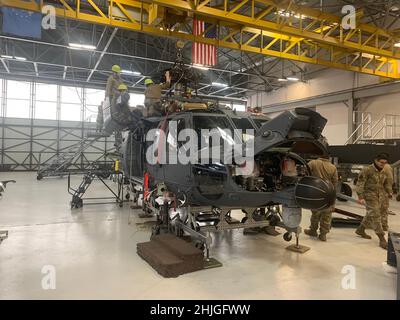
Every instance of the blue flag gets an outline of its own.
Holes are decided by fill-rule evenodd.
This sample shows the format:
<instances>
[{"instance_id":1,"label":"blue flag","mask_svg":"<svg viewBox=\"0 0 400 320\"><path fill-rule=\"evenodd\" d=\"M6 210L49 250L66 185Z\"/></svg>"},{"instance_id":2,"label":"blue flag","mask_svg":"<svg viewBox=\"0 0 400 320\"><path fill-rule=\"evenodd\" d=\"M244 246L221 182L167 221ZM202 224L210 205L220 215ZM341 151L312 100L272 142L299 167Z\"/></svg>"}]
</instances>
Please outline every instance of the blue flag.
<instances>
[{"instance_id":1,"label":"blue flag","mask_svg":"<svg viewBox=\"0 0 400 320\"><path fill-rule=\"evenodd\" d=\"M8 8L2 7L3 17L3 33L24 37L34 38L41 39L41 30L42 14L18 9Z\"/></svg>"}]
</instances>

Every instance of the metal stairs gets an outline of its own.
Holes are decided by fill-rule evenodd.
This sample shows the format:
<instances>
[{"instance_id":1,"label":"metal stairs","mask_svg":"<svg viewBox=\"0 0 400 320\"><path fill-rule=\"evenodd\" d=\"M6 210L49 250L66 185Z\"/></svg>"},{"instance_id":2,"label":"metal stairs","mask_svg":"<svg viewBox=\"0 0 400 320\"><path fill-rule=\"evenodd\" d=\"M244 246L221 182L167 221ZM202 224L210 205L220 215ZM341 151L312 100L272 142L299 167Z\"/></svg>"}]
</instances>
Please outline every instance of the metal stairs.
<instances>
[{"instance_id":1,"label":"metal stairs","mask_svg":"<svg viewBox=\"0 0 400 320\"><path fill-rule=\"evenodd\" d=\"M81 182L77 189L71 188L71 177L72 176L68 175L68 193L72 195L71 205L71 209L75 208L77 209L82 207L85 199L86 204L93 204L118 203L121 208L123 205L124 200L123 188L125 180L123 174L120 172L116 172L112 167L104 170L90 170L85 173ZM111 197L93 197L89 198L84 196L94 180L100 181L112 195ZM117 185L117 190L115 191L107 184L106 179L111 176L113 176L113 180ZM96 202L99 200L103 201L105 200L109 202ZM127 201L129 200L129 197L126 197Z\"/></svg>"},{"instance_id":2,"label":"metal stairs","mask_svg":"<svg viewBox=\"0 0 400 320\"><path fill-rule=\"evenodd\" d=\"M377 116L367 112L353 112L353 124L356 128L349 137L345 144L347 145L352 144L385 144L389 145L398 144L400 141L400 115L386 114Z\"/></svg>"},{"instance_id":3,"label":"metal stairs","mask_svg":"<svg viewBox=\"0 0 400 320\"><path fill-rule=\"evenodd\" d=\"M101 132L99 133L92 133L88 134L84 139L71 146L65 150L65 152L57 154L52 161L44 164L40 165L37 173L37 179L40 180L45 177L56 176L63 176L69 174L69 168L81 155L84 151L96 142L101 138L110 136L107 134Z\"/></svg>"}]
</instances>

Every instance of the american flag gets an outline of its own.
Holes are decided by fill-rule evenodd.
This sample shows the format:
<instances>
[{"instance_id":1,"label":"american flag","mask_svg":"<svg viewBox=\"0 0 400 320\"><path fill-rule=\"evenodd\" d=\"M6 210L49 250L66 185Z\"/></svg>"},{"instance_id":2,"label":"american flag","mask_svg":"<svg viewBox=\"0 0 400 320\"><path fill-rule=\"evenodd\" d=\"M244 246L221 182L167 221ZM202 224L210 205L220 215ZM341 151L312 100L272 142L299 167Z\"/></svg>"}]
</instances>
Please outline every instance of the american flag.
<instances>
[{"instance_id":1,"label":"american flag","mask_svg":"<svg viewBox=\"0 0 400 320\"><path fill-rule=\"evenodd\" d=\"M217 51L216 46L212 45L199 43L195 42L192 47L192 63L201 65L210 66L215 66L217 63ZM195 36L202 35L204 31L210 27L210 24L204 22L200 20L194 19L193 22L193 33ZM209 29L204 35L205 38L209 38L216 39L216 26Z\"/></svg>"}]
</instances>

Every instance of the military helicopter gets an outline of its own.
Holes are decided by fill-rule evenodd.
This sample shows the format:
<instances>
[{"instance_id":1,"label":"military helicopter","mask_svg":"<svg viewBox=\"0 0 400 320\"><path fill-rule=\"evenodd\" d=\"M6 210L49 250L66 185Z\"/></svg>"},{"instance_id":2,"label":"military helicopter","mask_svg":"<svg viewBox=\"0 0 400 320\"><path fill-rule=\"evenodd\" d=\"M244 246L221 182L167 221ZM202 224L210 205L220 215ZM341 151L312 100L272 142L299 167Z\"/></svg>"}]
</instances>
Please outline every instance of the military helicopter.
<instances>
[{"instance_id":1,"label":"military helicopter","mask_svg":"<svg viewBox=\"0 0 400 320\"><path fill-rule=\"evenodd\" d=\"M162 103L166 111L165 116L153 118L138 118L124 129L121 150L122 167L134 193L134 198L146 214L157 216L157 222L151 234L172 233L178 236L190 235L194 240L195 245L206 250L208 255L211 242L210 232L232 229L272 226L279 226L287 230L283 238L290 242L293 233L299 238L302 209L318 210L332 206L336 197L334 186L318 178L311 176L305 159L327 154L327 145L322 133L327 120L314 111L300 108L285 112L273 119L261 114L235 111L195 96L185 97L186 87L190 86L193 71L178 62L172 69L173 79L172 89L163 98ZM191 160L196 160L204 149L214 150L214 146L202 132L216 131L220 133L219 139L233 150L245 151L252 145L252 156L242 161L221 156L218 160L206 158L210 161L191 161L184 163L169 161L172 151L176 159L188 152L188 139L182 141L176 138L187 128L194 132L195 155ZM260 220L260 208L268 208ZM149 159L149 150L153 152L153 158ZM150 131L154 140L148 141ZM242 134L246 129L252 134ZM226 132L234 132L230 137ZM246 170L248 164L252 169Z\"/></svg>"}]
</instances>

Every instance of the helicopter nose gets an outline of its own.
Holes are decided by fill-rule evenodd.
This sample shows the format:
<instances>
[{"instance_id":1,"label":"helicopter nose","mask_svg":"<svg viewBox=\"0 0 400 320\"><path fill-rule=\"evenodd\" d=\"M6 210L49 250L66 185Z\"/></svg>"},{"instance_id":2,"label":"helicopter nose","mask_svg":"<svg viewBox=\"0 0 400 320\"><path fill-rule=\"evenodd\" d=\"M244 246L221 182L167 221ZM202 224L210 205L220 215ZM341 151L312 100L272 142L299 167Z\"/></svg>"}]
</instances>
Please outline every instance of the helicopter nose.
<instances>
[{"instance_id":1,"label":"helicopter nose","mask_svg":"<svg viewBox=\"0 0 400 320\"><path fill-rule=\"evenodd\" d=\"M310 176L307 176L300 179L295 188L295 199L298 206L305 209L314 210L320 210L325 209L331 206L335 203L336 195L334 186L329 182L327 182L319 178Z\"/></svg>"}]
</instances>

